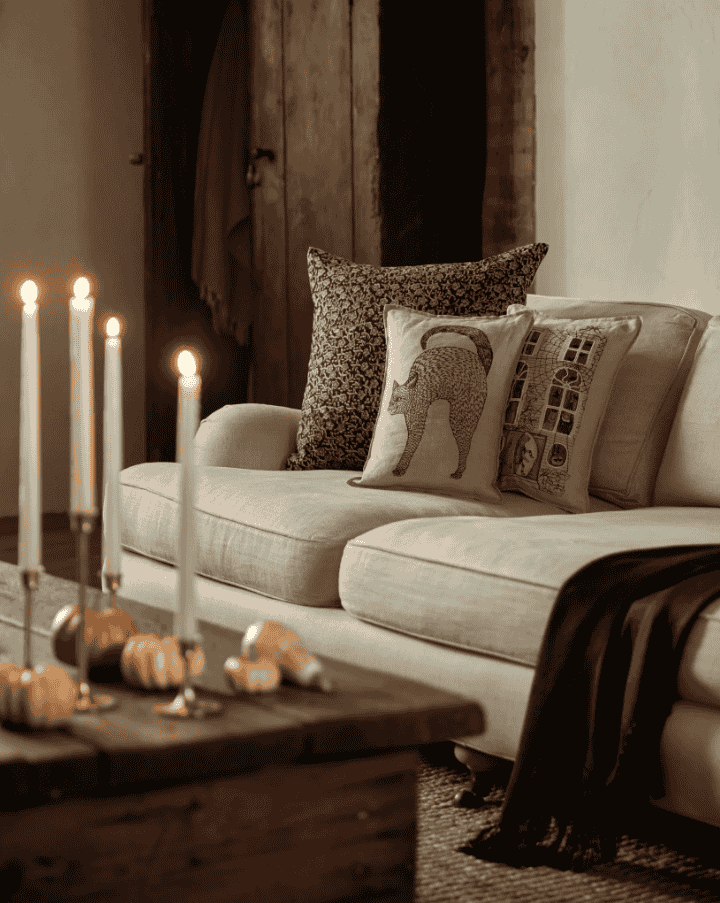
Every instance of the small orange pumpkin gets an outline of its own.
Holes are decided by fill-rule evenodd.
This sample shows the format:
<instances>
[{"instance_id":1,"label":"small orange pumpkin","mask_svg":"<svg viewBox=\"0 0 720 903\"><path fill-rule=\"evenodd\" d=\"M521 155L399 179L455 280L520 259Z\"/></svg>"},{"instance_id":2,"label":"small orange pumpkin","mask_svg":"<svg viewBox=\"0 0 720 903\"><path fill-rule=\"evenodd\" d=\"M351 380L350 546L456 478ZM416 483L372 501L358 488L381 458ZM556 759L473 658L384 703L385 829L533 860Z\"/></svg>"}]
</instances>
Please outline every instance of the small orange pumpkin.
<instances>
[{"instance_id":1,"label":"small orange pumpkin","mask_svg":"<svg viewBox=\"0 0 720 903\"><path fill-rule=\"evenodd\" d=\"M138 632L134 621L129 613L116 607L110 607L98 612L86 607L85 616L85 635L88 648L88 667L101 665L118 665L123 648L128 638ZM68 605L58 612L52 624L52 641L53 651L58 660L73 666L77 665L77 633L80 623L80 614L78 605Z\"/></svg>"},{"instance_id":2,"label":"small orange pumpkin","mask_svg":"<svg viewBox=\"0 0 720 903\"><path fill-rule=\"evenodd\" d=\"M282 680L281 672L275 663L269 659L261 659L254 663L244 657L230 657L225 661L224 670L228 683L233 690L242 690L250 693L267 692L272 692L279 686Z\"/></svg>"},{"instance_id":3,"label":"small orange pumpkin","mask_svg":"<svg viewBox=\"0 0 720 903\"><path fill-rule=\"evenodd\" d=\"M283 677L303 687L315 687L326 692L332 690L332 684L324 674L321 662L306 650L300 638L296 632L278 622L266 621L253 624L246 631L241 642L240 653L243 658L253 662L269 659L277 665Z\"/></svg>"},{"instance_id":4,"label":"small orange pumpkin","mask_svg":"<svg viewBox=\"0 0 720 903\"><path fill-rule=\"evenodd\" d=\"M0 663L0 720L19 725L24 725L34 728L54 728L67 722L74 711L79 692L78 686L64 670L54 665L40 664L31 669L22 668L10 662Z\"/></svg>"},{"instance_id":5,"label":"small orange pumpkin","mask_svg":"<svg viewBox=\"0 0 720 903\"><path fill-rule=\"evenodd\" d=\"M183 681L185 670L185 661L181 655L179 640L173 636L162 637L158 633L153 634L136 634L128 639L121 653L120 664L122 675L128 683L148 689L173 689L179 687ZM203 673L205 665L204 652L201 645L196 644L190 664L192 678Z\"/></svg>"}]
</instances>

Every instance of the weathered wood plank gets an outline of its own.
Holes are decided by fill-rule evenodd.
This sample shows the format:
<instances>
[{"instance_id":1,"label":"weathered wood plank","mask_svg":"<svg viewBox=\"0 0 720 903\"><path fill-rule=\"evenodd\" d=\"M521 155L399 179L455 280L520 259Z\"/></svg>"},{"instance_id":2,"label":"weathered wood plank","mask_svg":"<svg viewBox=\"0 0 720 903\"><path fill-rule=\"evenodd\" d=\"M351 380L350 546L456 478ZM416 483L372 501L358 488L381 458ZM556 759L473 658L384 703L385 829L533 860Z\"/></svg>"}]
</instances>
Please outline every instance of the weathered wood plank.
<instances>
[{"instance_id":1,"label":"weathered wood plank","mask_svg":"<svg viewBox=\"0 0 720 903\"><path fill-rule=\"evenodd\" d=\"M104 784L108 788L158 782L194 780L261 766L269 762L288 763L299 757L305 746L305 739L296 721L283 714L261 709L250 702L225 698L223 714L205 721L167 719L151 710L159 702L170 702L175 695L133 691L121 686L112 686L111 691L120 703L119 709L99 715L75 715L70 728L73 735L88 742L101 752Z\"/></svg>"},{"instance_id":2,"label":"weathered wood plank","mask_svg":"<svg viewBox=\"0 0 720 903\"><path fill-rule=\"evenodd\" d=\"M488 257L535 241L535 163L534 0L485 0L487 104L487 168L483 206L483 256Z\"/></svg>"},{"instance_id":3,"label":"weathered wood plank","mask_svg":"<svg viewBox=\"0 0 720 903\"><path fill-rule=\"evenodd\" d=\"M94 792L98 785L97 753L94 747L63 730L37 732L17 730L0 726L0 811L13 811L25 806L34 805L39 801L58 800L67 795L80 795Z\"/></svg>"},{"instance_id":4,"label":"weathered wood plank","mask_svg":"<svg viewBox=\"0 0 720 903\"><path fill-rule=\"evenodd\" d=\"M380 103L380 12L378 0L355 0L351 5L353 121L354 262L381 266L380 164L377 128Z\"/></svg>"},{"instance_id":5,"label":"weathered wood plank","mask_svg":"<svg viewBox=\"0 0 720 903\"><path fill-rule=\"evenodd\" d=\"M312 330L313 310L307 267L307 250L310 245L347 258L352 258L352 183L350 16L348 0L328 0L319 4L313 0L284 0L286 160L288 235L288 352L291 376L289 405L300 408L306 384Z\"/></svg>"},{"instance_id":6,"label":"weathered wood plank","mask_svg":"<svg viewBox=\"0 0 720 903\"><path fill-rule=\"evenodd\" d=\"M14 900L48 901L62 899L105 901L132 899L132 889L142 889L155 900L174 887L180 898L209 903L232 900L297 903L311 899L316 903L351 898L412 899L415 846L415 753L397 753L336 763L270 768L231 779L203 782L133 796L71 801L0 816L0 868L12 863L19 887Z\"/></svg>"},{"instance_id":7,"label":"weathered wood plank","mask_svg":"<svg viewBox=\"0 0 720 903\"><path fill-rule=\"evenodd\" d=\"M262 159L254 164L261 182L252 191L253 255L254 274L258 285L253 333L254 353L251 401L285 406L289 404L287 267L285 191L285 129L284 116L282 0L253 0L251 7L252 52L251 57L251 146L272 150L275 156L274 160Z\"/></svg>"}]
</instances>

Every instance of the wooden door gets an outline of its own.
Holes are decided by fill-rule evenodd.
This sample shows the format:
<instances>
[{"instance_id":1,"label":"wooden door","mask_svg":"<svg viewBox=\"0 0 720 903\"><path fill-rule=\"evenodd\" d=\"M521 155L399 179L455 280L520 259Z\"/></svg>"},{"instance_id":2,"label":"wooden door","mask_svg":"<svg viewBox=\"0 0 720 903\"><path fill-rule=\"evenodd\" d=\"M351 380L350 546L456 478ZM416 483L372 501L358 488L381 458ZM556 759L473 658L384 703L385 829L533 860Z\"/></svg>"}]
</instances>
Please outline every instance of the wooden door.
<instances>
[{"instance_id":1,"label":"wooden door","mask_svg":"<svg viewBox=\"0 0 720 903\"><path fill-rule=\"evenodd\" d=\"M255 164L259 183L253 192L254 267L260 290L256 314L253 398L257 401L301 407L305 387L310 349L313 309L307 269L307 249L312 245L352 260L353 256L353 163L352 146L350 4L347 0L329 0L319 3L309 0L252 0L251 146L273 152L273 158L260 157Z\"/></svg>"},{"instance_id":2,"label":"wooden door","mask_svg":"<svg viewBox=\"0 0 720 903\"><path fill-rule=\"evenodd\" d=\"M262 157L255 162L258 184L252 191L253 270L258 289L253 326L253 361L249 396L251 400L270 404L289 405L289 390L287 300L287 238L285 188L285 137L284 112L282 0L251 0L251 146L271 151L275 158Z\"/></svg>"},{"instance_id":3,"label":"wooden door","mask_svg":"<svg viewBox=\"0 0 720 903\"><path fill-rule=\"evenodd\" d=\"M486 255L533 240L533 172L532 19L514 14L531 1L448 6L439 16L411 15L406 5L369 0L248 0L252 51L250 145L274 153L255 162L259 183L253 192L253 264L259 289L253 331L254 344L250 400L301 407L306 380L312 330L312 303L307 272L306 250L312 245L361 263L388 266L479 260L483 255L483 219L493 218ZM194 176L201 110L207 76L228 0L205 0L201 8L162 0L145 0L145 78L146 239L145 268L148 460L174 460L177 383L167 361L179 341L194 340L204 357L202 417L222 405L246 401L248 358L233 338L213 333L210 312L190 277ZM524 137L512 154L505 154L508 132ZM486 88L493 114L486 124ZM486 186L487 146L493 155ZM491 77L486 86L486 42ZM515 88L521 70L522 91Z\"/></svg>"},{"instance_id":4,"label":"wooden door","mask_svg":"<svg viewBox=\"0 0 720 903\"><path fill-rule=\"evenodd\" d=\"M252 0L251 145L274 154L256 161L258 184L253 193L254 264L261 291L255 332L254 400L301 407L310 351L313 309L307 271L307 250L310 245L360 263L393 266L481 259L482 253L481 211L485 168L485 86L482 6L450 8L440 16L411 15L403 4L383 4L378 0Z\"/></svg>"}]
</instances>

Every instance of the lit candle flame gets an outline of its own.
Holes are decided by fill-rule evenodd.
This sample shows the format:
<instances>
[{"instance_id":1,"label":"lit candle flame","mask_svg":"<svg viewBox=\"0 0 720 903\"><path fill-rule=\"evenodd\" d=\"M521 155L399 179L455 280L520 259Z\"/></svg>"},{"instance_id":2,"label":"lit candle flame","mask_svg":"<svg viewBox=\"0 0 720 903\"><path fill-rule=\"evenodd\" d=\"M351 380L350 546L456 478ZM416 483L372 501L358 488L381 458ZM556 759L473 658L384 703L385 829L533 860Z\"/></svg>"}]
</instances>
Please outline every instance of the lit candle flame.
<instances>
[{"instance_id":1,"label":"lit candle flame","mask_svg":"<svg viewBox=\"0 0 720 903\"><path fill-rule=\"evenodd\" d=\"M108 337L115 337L119 335L120 329L120 324L117 318L113 316L107 321L106 326L106 332Z\"/></svg>"},{"instance_id":2,"label":"lit candle flame","mask_svg":"<svg viewBox=\"0 0 720 903\"><path fill-rule=\"evenodd\" d=\"M188 350L183 350L178 356L177 362L178 368L183 375L187 377L195 376L196 372L196 363L194 355Z\"/></svg>"},{"instance_id":3,"label":"lit candle flame","mask_svg":"<svg viewBox=\"0 0 720 903\"><path fill-rule=\"evenodd\" d=\"M26 280L20 288L20 293L24 306L28 309L28 313L33 313L36 305L35 303L38 296L38 289L36 283L31 280Z\"/></svg>"},{"instance_id":4,"label":"lit candle flame","mask_svg":"<svg viewBox=\"0 0 720 903\"><path fill-rule=\"evenodd\" d=\"M82 300L88 296L90 289L89 282L86 277L79 277L74 284L73 289L75 297Z\"/></svg>"},{"instance_id":5,"label":"lit candle flame","mask_svg":"<svg viewBox=\"0 0 720 903\"><path fill-rule=\"evenodd\" d=\"M73 288L74 296L71 300L72 306L78 311L86 312L90 310L93 303L93 299L89 297L90 285L86 277L80 277L75 282Z\"/></svg>"}]
</instances>

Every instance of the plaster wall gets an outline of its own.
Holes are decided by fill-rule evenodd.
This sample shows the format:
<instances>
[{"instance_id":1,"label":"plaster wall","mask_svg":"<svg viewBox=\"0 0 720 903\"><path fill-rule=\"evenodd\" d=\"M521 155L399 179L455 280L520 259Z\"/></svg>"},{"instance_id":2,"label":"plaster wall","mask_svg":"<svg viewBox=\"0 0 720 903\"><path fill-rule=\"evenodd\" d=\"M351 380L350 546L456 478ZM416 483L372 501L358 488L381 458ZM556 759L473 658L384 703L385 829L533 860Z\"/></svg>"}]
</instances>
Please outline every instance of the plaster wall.
<instances>
[{"instance_id":1,"label":"plaster wall","mask_svg":"<svg viewBox=\"0 0 720 903\"><path fill-rule=\"evenodd\" d=\"M536 168L536 240L547 242L551 248L536 277L535 292L546 294L681 304L720 315L720 7L716 0L603 0L535 0Z\"/></svg>"},{"instance_id":2,"label":"plaster wall","mask_svg":"<svg viewBox=\"0 0 720 903\"><path fill-rule=\"evenodd\" d=\"M129 155L142 150L142 93L141 0L0 0L0 364L4 373L0 401L0 517L18 514L21 303L18 290L24 279L34 279L39 287L43 512L67 512L69 505L70 413L69 301L76 277L87 276L95 302L94 352L96 455L96 505L101 508L104 340L98 328L111 312L123 319L124 467L145 460L145 386L143 284L143 167L129 165Z\"/></svg>"}]
</instances>

